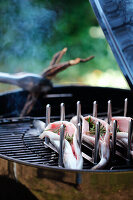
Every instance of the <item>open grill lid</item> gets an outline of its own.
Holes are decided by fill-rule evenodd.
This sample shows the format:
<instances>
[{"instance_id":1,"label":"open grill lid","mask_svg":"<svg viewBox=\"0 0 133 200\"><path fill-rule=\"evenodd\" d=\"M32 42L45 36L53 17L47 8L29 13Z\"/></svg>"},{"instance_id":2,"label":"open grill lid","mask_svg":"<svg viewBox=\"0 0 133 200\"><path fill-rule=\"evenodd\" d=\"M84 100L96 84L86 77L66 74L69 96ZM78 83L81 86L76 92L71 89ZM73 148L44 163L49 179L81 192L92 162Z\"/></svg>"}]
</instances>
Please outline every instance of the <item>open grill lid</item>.
<instances>
[{"instance_id":1,"label":"open grill lid","mask_svg":"<svg viewBox=\"0 0 133 200\"><path fill-rule=\"evenodd\" d=\"M90 2L92 6L98 21L112 50L115 57L124 75L127 80L130 87L133 91L133 1L131 0L90 0Z\"/></svg>"}]
</instances>

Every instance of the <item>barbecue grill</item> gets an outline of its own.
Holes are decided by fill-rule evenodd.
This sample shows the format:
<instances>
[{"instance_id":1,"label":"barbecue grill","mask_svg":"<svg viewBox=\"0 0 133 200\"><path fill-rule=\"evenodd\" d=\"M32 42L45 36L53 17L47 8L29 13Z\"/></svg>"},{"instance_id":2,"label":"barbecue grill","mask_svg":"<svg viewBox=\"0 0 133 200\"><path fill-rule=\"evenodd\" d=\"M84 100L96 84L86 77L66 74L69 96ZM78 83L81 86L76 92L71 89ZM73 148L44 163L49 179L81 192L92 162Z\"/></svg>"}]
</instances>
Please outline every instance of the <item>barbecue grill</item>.
<instances>
[{"instance_id":1,"label":"barbecue grill","mask_svg":"<svg viewBox=\"0 0 133 200\"><path fill-rule=\"evenodd\" d=\"M60 106L63 101L65 108L65 119L70 120L73 116L77 114L76 106L79 99L81 103L81 110L83 115L94 113L93 106L94 101L98 101L98 117L105 119L107 116L107 105L109 100L111 100L112 106L112 116L124 116L124 101L127 97L128 101L127 116L133 117L133 109L132 105L133 99L133 94L131 90L82 86L57 86L45 95L40 97L30 114L30 116L20 118L19 115L27 98L28 92L20 90L3 94L0 95L1 108L0 113L0 183L2 190L0 194L0 199L6 199L11 198L18 199L67 199L81 198L88 199L112 199L112 197L123 199L133 199L133 193L132 189L133 181L133 163L127 156L127 149L117 144L115 158L109 162L108 166L102 170L91 170L93 163L89 160L84 158L83 170L71 170L60 167L58 161L60 156L54 150L44 145L44 141L40 139L37 135L28 134L29 129L33 129L33 122L36 118L45 122L47 113L46 112L45 106L49 104L51 105L51 114L50 119L51 121L60 120ZM132 9L127 13L128 5L133 6L132 2L103 0L104 1L92 0L91 3L98 20L107 38L117 60L132 90L133 88L133 69L131 65L131 62L133 58L131 55L132 43L128 44L127 41L127 34L125 37L125 28L131 33L132 29ZM93 148L83 143L81 148L84 153L91 157L93 153ZM122 14L125 10L127 18L125 19ZM111 6L111 10L106 9Z\"/></svg>"}]
</instances>

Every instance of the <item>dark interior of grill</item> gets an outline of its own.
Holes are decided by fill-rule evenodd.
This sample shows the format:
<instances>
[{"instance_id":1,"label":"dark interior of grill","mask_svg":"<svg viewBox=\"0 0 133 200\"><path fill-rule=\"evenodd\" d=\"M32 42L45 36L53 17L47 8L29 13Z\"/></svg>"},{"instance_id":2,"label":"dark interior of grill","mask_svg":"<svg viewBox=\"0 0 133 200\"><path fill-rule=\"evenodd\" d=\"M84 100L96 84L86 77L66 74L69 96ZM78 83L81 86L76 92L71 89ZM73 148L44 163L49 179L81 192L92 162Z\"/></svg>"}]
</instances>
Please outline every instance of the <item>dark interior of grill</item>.
<instances>
[{"instance_id":1,"label":"dark interior of grill","mask_svg":"<svg viewBox=\"0 0 133 200\"><path fill-rule=\"evenodd\" d=\"M60 120L60 104L63 102L65 105L66 120L70 120L76 113L76 103L79 99L81 102L81 109L84 116L92 113L93 101L97 100L98 104L98 117L105 119L107 116L107 101L110 100L112 101L112 112L113 116L123 116L124 108L124 99L128 97L128 110L127 115L131 117L133 116L133 110L132 106L133 96L132 92L128 90L115 89L109 88L102 88L83 86L58 86L53 88L51 92L44 96L41 96L35 106L30 115L22 118L19 117L19 114L23 106L27 96L27 93L24 91L17 91L6 94L2 94L0 97L1 106L0 117L0 157L16 162L24 164L31 165L43 168L52 168L59 169L58 164L58 154L51 149L45 147L43 141L37 136L32 135L28 134L28 130L33 127L33 119L39 119L45 122L46 118L46 105L49 104L51 105L51 121ZM115 160L111 160L105 170L110 170L133 169L132 162L129 163L126 158L127 154L127 150L123 146L121 149L121 145L117 144ZM93 148L83 143L82 146L82 151L91 156L93 152ZM89 170L93 165L92 163L84 159L83 170Z\"/></svg>"}]
</instances>

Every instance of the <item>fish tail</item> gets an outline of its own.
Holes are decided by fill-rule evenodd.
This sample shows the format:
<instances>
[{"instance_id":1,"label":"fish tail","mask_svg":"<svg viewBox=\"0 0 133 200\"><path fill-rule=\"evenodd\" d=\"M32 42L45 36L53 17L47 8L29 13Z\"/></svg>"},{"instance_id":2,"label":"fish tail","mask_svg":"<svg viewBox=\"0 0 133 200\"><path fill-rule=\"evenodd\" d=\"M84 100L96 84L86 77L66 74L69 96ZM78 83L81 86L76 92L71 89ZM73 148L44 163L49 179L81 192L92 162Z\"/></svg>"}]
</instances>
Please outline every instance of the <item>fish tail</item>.
<instances>
[{"instance_id":1,"label":"fish tail","mask_svg":"<svg viewBox=\"0 0 133 200\"><path fill-rule=\"evenodd\" d=\"M107 159L103 157L98 164L93 167L92 166L92 170L103 169L104 167L105 166L106 166L108 161L107 160Z\"/></svg>"}]
</instances>

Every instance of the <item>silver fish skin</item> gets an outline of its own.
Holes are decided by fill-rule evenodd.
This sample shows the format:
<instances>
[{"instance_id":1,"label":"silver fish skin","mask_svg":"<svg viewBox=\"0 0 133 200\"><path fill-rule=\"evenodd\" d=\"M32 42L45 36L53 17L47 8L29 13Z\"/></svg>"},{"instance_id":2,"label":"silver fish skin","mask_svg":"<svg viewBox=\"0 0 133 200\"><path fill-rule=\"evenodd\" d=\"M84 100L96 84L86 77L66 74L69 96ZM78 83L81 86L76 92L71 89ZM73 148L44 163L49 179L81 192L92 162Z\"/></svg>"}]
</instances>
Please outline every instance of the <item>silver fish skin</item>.
<instances>
[{"instance_id":1,"label":"silver fish skin","mask_svg":"<svg viewBox=\"0 0 133 200\"><path fill-rule=\"evenodd\" d=\"M33 128L32 128L27 131L27 135L28 134L35 136L39 136L45 129L45 123L43 121L39 120L34 120L33 123Z\"/></svg>"},{"instance_id":2,"label":"silver fish skin","mask_svg":"<svg viewBox=\"0 0 133 200\"><path fill-rule=\"evenodd\" d=\"M33 123L34 127L41 133L45 130L45 127L46 125L43 121L39 120L34 120Z\"/></svg>"}]
</instances>

